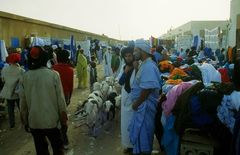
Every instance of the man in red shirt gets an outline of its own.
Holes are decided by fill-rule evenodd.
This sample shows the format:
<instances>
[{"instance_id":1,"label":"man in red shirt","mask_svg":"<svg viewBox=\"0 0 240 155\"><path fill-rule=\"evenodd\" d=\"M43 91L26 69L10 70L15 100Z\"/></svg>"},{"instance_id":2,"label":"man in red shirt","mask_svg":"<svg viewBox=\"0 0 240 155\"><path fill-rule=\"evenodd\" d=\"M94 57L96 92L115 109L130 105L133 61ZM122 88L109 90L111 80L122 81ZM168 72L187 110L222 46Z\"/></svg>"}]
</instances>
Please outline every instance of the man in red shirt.
<instances>
[{"instance_id":1,"label":"man in red shirt","mask_svg":"<svg viewBox=\"0 0 240 155\"><path fill-rule=\"evenodd\" d=\"M70 101L73 89L73 81L74 73L73 68L70 64L69 56L69 52L66 50L58 50L56 54L57 56L57 61L58 63L53 66L53 69L59 73L60 75L61 80L64 92L66 103L68 106L70 103Z\"/></svg>"},{"instance_id":2,"label":"man in red shirt","mask_svg":"<svg viewBox=\"0 0 240 155\"><path fill-rule=\"evenodd\" d=\"M74 72L73 68L70 64L69 55L70 55L68 51L67 50L63 50L59 49L56 54L57 56L57 61L58 63L53 66L53 69L59 73L60 74L61 82L63 87L65 98L66 104L69 105L73 89L73 84ZM68 145L69 143L67 135L67 125L66 127L62 127L61 132L62 130L62 136L64 144L64 148L67 149L68 149Z\"/></svg>"}]
</instances>

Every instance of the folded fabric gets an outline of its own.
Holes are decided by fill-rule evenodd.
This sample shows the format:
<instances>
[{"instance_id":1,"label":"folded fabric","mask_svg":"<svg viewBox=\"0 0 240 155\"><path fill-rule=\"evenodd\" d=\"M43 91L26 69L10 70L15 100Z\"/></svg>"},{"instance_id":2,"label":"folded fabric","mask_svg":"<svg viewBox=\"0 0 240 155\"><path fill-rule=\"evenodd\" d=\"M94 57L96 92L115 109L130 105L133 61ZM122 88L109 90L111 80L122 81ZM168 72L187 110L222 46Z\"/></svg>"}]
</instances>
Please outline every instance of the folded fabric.
<instances>
[{"instance_id":1,"label":"folded fabric","mask_svg":"<svg viewBox=\"0 0 240 155\"><path fill-rule=\"evenodd\" d=\"M172 71L174 67L168 60L164 60L164 61L159 62L160 71L164 71L171 72Z\"/></svg>"},{"instance_id":2,"label":"folded fabric","mask_svg":"<svg viewBox=\"0 0 240 155\"><path fill-rule=\"evenodd\" d=\"M177 85L183 82L183 80L179 79L173 80L175 79L170 79L166 81L166 85L167 84Z\"/></svg>"},{"instance_id":3,"label":"folded fabric","mask_svg":"<svg viewBox=\"0 0 240 155\"><path fill-rule=\"evenodd\" d=\"M193 84L190 82L183 82L175 86L167 93L166 98L167 96L166 102L165 100L162 104L162 107L163 111L166 116L169 116L176 103L177 98L186 90L192 86Z\"/></svg>"},{"instance_id":4,"label":"folded fabric","mask_svg":"<svg viewBox=\"0 0 240 155\"><path fill-rule=\"evenodd\" d=\"M170 74L169 79L178 79L182 77L188 76L183 70L178 68L174 68L172 72Z\"/></svg>"},{"instance_id":5,"label":"folded fabric","mask_svg":"<svg viewBox=\"0 0 240 155\"><path fill-rule=\"evenodd\" d=\"M162 87L162 91L165 95L166 94L176 85L170 84L164 84Z\"/></svg>"},{"instance_id":6,"label":"folded fabric","mask_svg":"<svg viewBox=\"0 0 240 155\"><path fill-rule=\"evenodd\" d=\"M167 117L163 114L162 113L161 121L163 128L163 134L161 139L161 143L164 147L164 149L167 155L178 155L179 153L179 144L180 140L179 137L174 129L175 116L171 114L169 115L171 116Z\"/></svg>"},{"instance_id":7,"label":"folded fabric","mask_svg":"<svg viewBox=\"0 0 240 155\"><path fill-rule=\"evenodd\" d=\"M238 113L236 115L236 119L234 127L233 136L233 143L235 144L234 147L236 148L233 148L234 152L233 153L237 154L235 155L240 155L240 111L238 111Z\"/></svg>"},{"instance_id":8,"label":"folded fabric","mask_svg":"<svg viewBox=\"0 0 240 155\"><path fill-rule=\"evenodd\" d=\"M231 97L226 95L224 95L222 102L220 106L218 106L217 111L217 115L219 119L222 123L228 127L231 132L232 133L233 133L234 123L235 125L234 112L232 110L234 109L231 103L232 103Z\"/></svg>"},{"instance_id":9,"label":"folded fabric","mask_svg":"<svg viewBox=\"0 0 240 155\"><path fill-rule=\"evenodd\" d=\"M202 78L204 85L208 85L210 83L214 81L215 82L221 82L221 75L213 66L213 65L207 63L203 63L200 67L199 65L199 69L201 70Z\"/></svg>"},{"instance_id":10,"label":"folded fabric","mask_svg":"<svg viewBox=\"0 0 240 155\"><path fill-rule=\"evenodd\" d=\"M217 111L217 115L220 121L228 127L233 134L234 124L235 126L235 113L237 113L240 109L239 110L240 104L240 99L239 101L240 96L240 92L239 91L235 91L230 95L224 95L223 99L222 100L221 105L218 106Z\"/></svg>"},{"instance_id":11,"label":"folded fabric","mask_svg":"<svg viewBox=\"0 0 240 155\"><path fill-rule=\"evenodd\" d=\"M182 93L177 99L175 104L176 104L172 110L172 113L176 116L176 120L174 126L176 131L179 135L183 134L184 129L190 127L191 127L192 123L191 118L191 112L189 104L191 97L192 96L198 94L196 93L203 89L204 86L202 82L198 82L196 83L195 83L189 88Z\"/></svg>"},{"instance_id":12,"label":"folded fabric","mask_svg":"<svg viewBox=\"0 0 240 155\"><path fill-rule=\"evenodd\" d=\"M192 114L191 115L193 123L198 127L201 127L205 125L211 124L213 121L213 119L208 115L206 111L204 111L199 100L199 97L194 95L194 96L191 97L190 101L190 105Z\"/></svg>"},{"instance_id":13,"label":"folded fabric","mask_svg":"<svg viewBox=\"0 0 240 155\"><path fill-rule=\"evenodd\" d=\"M225 83L230 82L230 79L228 75L228 70L225 68L221 68L217 70L220 72L221 76L222 83L223 82Z\"/></svg>"},{"instance_id":14,"label":"folded fabric","mask_svg":"<svg viewBox=\"0 0 240 155\"><path fill-rule=\"evenodd\" d=\"M231 95L234 90L234 84L232 83L214 83L214 89L215 89L220 93L226 95Z\"/></svg>"},{"instance_id":15,"label":"folded fabric","mask_svg":"<svg viewBox=\"0 0 240 155\"><path fill-rule=\"evenodd\" d=\"M190 66L191 70L190 74L192 74L190 76L197 80L203 81L202 80L202 74L200 70L197 65L192 65Z\"/></svg>"},{"instance_id":16,"label":"folded fabric","mask_svg":"<svg viewBox=\"0 0 240 155\"><path fill-rule=\"evenodd\" d=\"M197 93L197 95L201 104L202 109L205 111L210 115L214 117L216 116L216 112L217 112L216 110L219 105L221 105L222 100L223 96L223 95L215 90L212 90L205 89L201 90L201 91Z\"/></svg>"},{"instance_id":17,"label":"folded fabric","mask_svg":"<svg viewBox=\"0 0 240 155\"><path fill-rule=\"evenodd\" d=\"M233 91L231 95L232 103L233 105L231 106L233 106L235 110L239 111L240 109L240 91Z\"/></svg>"}]
</instances>

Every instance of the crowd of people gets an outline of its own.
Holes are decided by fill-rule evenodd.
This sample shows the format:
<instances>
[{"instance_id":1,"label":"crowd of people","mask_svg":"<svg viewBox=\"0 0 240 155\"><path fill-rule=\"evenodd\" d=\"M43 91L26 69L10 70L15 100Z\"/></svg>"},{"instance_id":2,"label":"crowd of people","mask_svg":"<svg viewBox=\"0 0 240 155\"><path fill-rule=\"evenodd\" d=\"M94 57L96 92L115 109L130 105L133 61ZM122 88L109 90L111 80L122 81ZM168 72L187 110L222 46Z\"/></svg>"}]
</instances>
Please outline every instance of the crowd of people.
<instances>
[{"instance_id":1,"label":"crowd of people","mask_svg":"<svg viewBox=\"0 0 240 155\"><path fill-rule=\"evenodd\" d=\"M69 142L67 134L68 127L67 122L68 119L67 114L67 106L71 103L71 99L73 91L74 77L74 64L70 59L70 51L61 48L56 45L50 46L34 46L21 52L17 49L10 48L8 51L8 55L6 58L6 63L1 63L1 86L2 86L0 95L1 99L6 100L7 104L9 125L10 129L15 127L15 106L17 106L20 112L20 118L25 130L31 133L33 137L36 150L36 153L40 155L45 154L49 154L48 145L46 138L47 137L51 144L53 153L57 155L64 154L64 149L68 149ZM96 63L93 55L91 61L86 58L83 54L83 50L79 48L79 52L76 64L78 83L78 88L87 88L88 84L88 68L91 68L89 80L92 83L96 82Z\"/></svg>"},{"instance_id":2,"label":"crowd of people","mask_svg":"<svg viewBox=\"0 0 240 155\"><path fill-rule=\"evenodd\" d=\"M198 129L199 133L209 136L214 137L218 144L214 151L215 154L239 154L239 134L239 109L240 105L239 78L239 66L240 60L239 53L239 49L229 47L227 51L217 49L215 53L209 48L200 49L198 52L194 46L185 50L175 51L170 51L161 46L153 48L144 40L136 40L134 48L130 46L122 49L121 54L125 62L121 71L118 77L119 83L122 87L121 114L121 141L124 148L124 153L129 154L141 154L150 155L152 151L154 136L155 135L158 141L160 149L168 155L175 155L180 154L180 146L181 139L185 132L185 129L193 128Z\"/></svg>"},{"instance_id":3,"label":"crowd of people","mask_svg":"<svg viewBox=\"0 0 240 155\"><path fill-rule=\"evenodd\" d=\"M7 104L10 128L14 128L15 126L14 108L16 103L20 111L22 124L27 132L31 132L33 136L37 154L48 154L48 145L46 139L47 136L53 148L54 154L64 154L63 146L68 147L67 126L67 117L66 106L69 105L73 89L73 83L74 71L69 59L69 52L60 48L53 48L49 46L42 47L38 46L34 46L24 55L26 60L23 65L24 67L20 66L22 58L20 53L12 48L6 60L6 63L1 72L2 80L4 84L0 94L2 98L7 100Z\"/></svg>"},{"instance_id":4,"label":"crowd of people","mask_svg":"<svg viewBox=\"0 0 240 155\"><path fill-rule=\"evenodd\" d=\"M84 49L78 48L76 63L71 62L69 51L55 46L34 46L27 51L22 52L21 54L14 50L10 52L6 60L8 65L2 65L1 78L2 76L2 90L0 94L1 98L6 99L8 110L10 128L14 128L15 122L14 109L16 104L20 112L22 122L26 131L32 134L37 154L49 154L48 145L46 140L46 136L51 144L53 152L55 155L64 154L64 149L67 149L69 142L67 134L68 127L67 122L67 106L71 103L71 99L73 91L74 67L76 67L76 73L78 80L78 89L84 89L90 86L90 92L93 88L93 84L97 81L97 64L102 64L104 68L104 77L114 77L122 87L121 94L121 141L125 154L146 155L150 155L152 151L154 136L156 137L160 148L168 155L175 155L179 154L181 138L187 128L195 128L207 135L211 134L218 142L220 147L216 148L216 153L233 154L239 153L239 144L240 134L239 130L240 84L240 73L239 69L240 65L240 53L239 49L229 47L227 51L218 49L214 52L209 48L202 48L198 50L194 47L188 49L172 50L168 50L162 46L152 47L146 40L136 40L133 45L118 47L105 47L105 52L100 51L101 47L97 48L91 57L84 55Z\"/></svg>"},{"instance_id":5,"label":"crowd of people","mask_svg":"<svg viewBox=\"0 0 240 155\"><path fill-rule=\"evenodd\" d=\"M48 154L48 144L45 138L48 138L52 146L53 154L64 154L64 149L68 149L69 142L67 134L68 127L67 122L67 106L71 103L71 99L73 91L74 77L74 68L76 68L76 76L78 80L78 89L86 89L89 85L92 92L93 85L97 80L97 64L101 64L104 58L102 50L95 41L95 46L91 46L90 51L90 55L86 55L80 45L76 54L76 60L74 63L71 58L71 52L56 45L46 46L37 45L23 50L11 48L7 50L6 61L1 63L1 91L0 96L4 105L4 99L7 103L9 125L10 129L15 127L15 105L20 112L20 118L25 130L32 134L37 154ZM116 56L111 51L111 58L110 67L111 72L109 75L113 73L116 76L120 68L120 55L119 57L120 48L115 48L118 53L116 51Z\"/></svg>"}]
</instances>

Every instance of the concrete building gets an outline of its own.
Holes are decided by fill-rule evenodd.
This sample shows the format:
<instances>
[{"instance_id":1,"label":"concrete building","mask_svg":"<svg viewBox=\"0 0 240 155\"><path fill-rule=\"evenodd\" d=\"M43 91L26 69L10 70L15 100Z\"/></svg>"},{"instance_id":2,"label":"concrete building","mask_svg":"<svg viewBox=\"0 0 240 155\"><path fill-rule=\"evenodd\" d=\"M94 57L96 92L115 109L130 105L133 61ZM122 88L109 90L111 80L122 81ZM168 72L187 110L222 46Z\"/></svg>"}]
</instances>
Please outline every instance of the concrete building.
<instances>
[{"instance_id":1,"label":"concrete building","mask_svg":"<svg viewBox=\"0 0 240 155\"><path fill-rule=\"evenodd\" d=\"M217 27L219 27L224 31L228 30L227 29L227 27L228 21L191 21L178 27L174 29L169 30L166 34L162 35L161 38L166 39L175 39L176 36L183 35L191 35L195 36L196 35L200 35L200 37L204 37L204 30L206 29L211 30Z\"/></svg>"},{"instance_id":2,"label":"concrete building","mask_svg":"<svg viewBox=\"0 0 240 155\"><path fill-rule=\"evenodd\" d=\"M236 39L238 40L236 40L238 51L240 48L240 15L238 15L237 20L238 21L237 26L237 34Z\"/></svg>"},{"instance_id":3,"label":"concrete building","mask_svg":"<svg viewBox=\"0 0 240 155\"><path fill-rule=\"evenodd\" d=\"M204 40L205 38L205 30L212 30L216 28L218 28L220 38L221 37L227 39L227 31L228 21L191 21L187 23L174 29L169 30L168 32L160 37L161 39L170 40L174 40L178 47L175 47L178 48L181 46L185 46L183 44L185 44L186 47L192 45L192 41L194 36L198 36L202 39ZM184 40L184 43L182 43L178 46L178 41L181 41L179 40Z\"/></svg>"},{"instance_id":4,"label":"concrete building","mask_svg":"<svg viewBox=\"0 0 240 155\"><path fill-rule=\"evenodd\" d=\"M0 40L4 40L6 44L7 47L11 47L12 43L14 39L19 41L19 46L24 47L25 43L25 38L31 36L46 37L50 38L63 39L70 39L71 35L73 35L76 42L77 41L82 41L89 38L94 39L96 39L107 42L108 44L123 43L123 41L115 40L117 39L110 38L104 35L100 35L88 32L75 29L64 26L59 25L46 22L33 19L20 16L0 11Z\"/></svg>"},{"instance_id":5,"label":"concrete building","mask_svg":"<svg viewBox=\"0 0 240 155\"><path fill-rule=\"evenodd\" d=\"M233 47L234 46L238 43L239 44L240 44L240 40L239 42L240 36L240 0L231 0L230 18L229 30L228 41L229 45ZM240 47L240 45L237 46Z\"/></svg>"}]
</instances>

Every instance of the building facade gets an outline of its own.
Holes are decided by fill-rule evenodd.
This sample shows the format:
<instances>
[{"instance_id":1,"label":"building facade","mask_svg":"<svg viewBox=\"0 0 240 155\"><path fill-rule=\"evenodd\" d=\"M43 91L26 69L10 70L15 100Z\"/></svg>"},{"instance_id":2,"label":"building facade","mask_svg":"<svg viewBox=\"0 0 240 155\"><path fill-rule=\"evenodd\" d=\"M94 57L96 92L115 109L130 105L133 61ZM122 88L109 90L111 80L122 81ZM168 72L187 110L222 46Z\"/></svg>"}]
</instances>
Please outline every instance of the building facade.
<instances>
[{"instance_id":1,"label":"building facade","mask_svg":"<svg viewBox=\"0 0 240 155\"><path fill-rule=\"evenodd\" d=\"M188 48L194 44L194 39L197 35L198 39L198 46L200 46L201 39L204 43L206 40L206 44L210 44L207 41L208 38L212 38L217 37L218 42L219 46L226 46L227 37L227 33L228 21L191 21L187 23L174 29L170 30L165 34L160 37L162 39L171 40L175 40L175 48Z\"/></svg>"},{"instance_id":2,"label":"building facade","mask_svg":"<svg viewBox=\"0 0 240 155\"><path fill-rule=\"evenodd\" d=\"M24 47L25 45L25 38L29 37L30 36L35 36L45 38L50 38L66 40L70 40L70 37L73 36L75 41L82 41L88 39L96 39L107 42L109 44L121 43L124 41L115 40L117 39L110 38L104 35L100 35L88 32L75 29L59 25L46 22L33 19L20 16L0 11L0 40L4 40L6 44L7 47L12 47L12 44L19 42L19 47Z\"/></svg>"},{"instance_id":3,"label":"building facade","mask_svg":"<svg viewBox=\"0 0 240 155\"><path fill-rule=\"evenodd\" d=\"M229 30L228 41L229 45L233 47L234 46L236 45L237 41L238 40L240 36L239 37L240 25L240 0L231 0L230 18L229 26Z\"/></svg>"}]
</instances>

